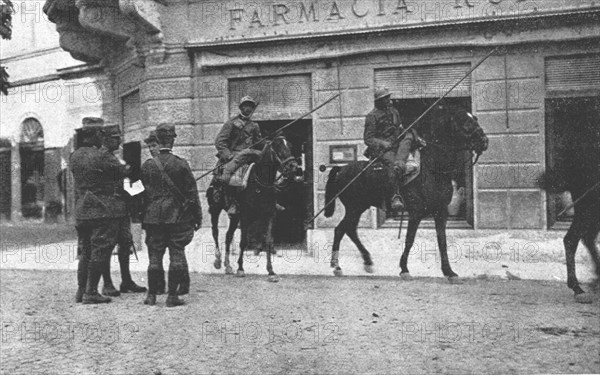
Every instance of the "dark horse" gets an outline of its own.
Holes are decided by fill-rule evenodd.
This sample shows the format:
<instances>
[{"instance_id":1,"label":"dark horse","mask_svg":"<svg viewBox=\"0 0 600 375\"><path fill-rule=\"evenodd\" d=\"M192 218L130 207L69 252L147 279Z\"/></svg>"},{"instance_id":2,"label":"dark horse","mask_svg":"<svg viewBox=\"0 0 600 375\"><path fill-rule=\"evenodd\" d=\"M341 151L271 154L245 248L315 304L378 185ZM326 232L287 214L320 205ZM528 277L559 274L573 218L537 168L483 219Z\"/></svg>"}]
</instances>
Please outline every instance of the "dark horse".
<instances>
[{"instance_id":1,"label":"dark horse","mask_svg":"<svg viewBox=\"0 0 600 375\"><path fill-rule=\"evenodd\" d=\"M563 134L556 140L558 144L553 166L547 170L539 179L540 187L551 193L569 191L575 204L573 220L563 240L565 249L567 272L567 284L574 292L576 301L582 303L591 303L593 299L592 295L583 291L576 277L575 262L575 256L580 239L587 248L594 263L598 279L600 283L600 258L595 241L600 231L600 117L598 112L599 108L585 104L572 112L578 114L570 119L563 119L559 125Z\"/></svg>"},{"instance_id":2,"label":"dark horse","mask_svg":"<svg viewBox=\"0 0 600 375\"><path fill-rule=\"evenodd\" d=\"M442 273L453 282L458 281L457 274L453 272L448 260L446 239L447 207L451 200L453 190L451 179L464 168L461 157L467 150L479 155L487 149L488 140L474 116L464 110L444 104L438 104L424 119L419 126L419 133L425 139L427 144L421 151L421 174L403 188L404 199L409 218L405 248L400 261L401 277L408 279L410 275L407 266L408 255L413 244L419 223L426 216L433 215L442 263ZM341 269L339 265L339 246L341 240L346 233L361 252L366 272L372 272L372 262L370 254L358 238L357 227L361 214L371 206L379 207L391 193L390 189L393 172L379 163L375 163L343 192L339 197L346 209L345 216L335 229L331 263L335 275L341 275ZM326 201L329 202L339 190L364 169L368 162L359 160L342 167L335 167L331 170L326 187ZM325 209L325 217L331 217L335 209L335 203Z\"/></svg>"},{"instance_id":3,"label":"dark horse","mask_svg":"<svg viewBox=\"0 0 600 375\"><path fill-rule=\"evenodd\" d=\"M224 263L228 274L233 273L229 260L230 248L234 233L240 223L241 225L241 236L237 275L241 277L245 275L243 267L243 254L246 249L264 250L267 255L267 269L270 281L278 281L277 275L273 272L271 259L273 243L271 231L276 210L276 196L278 185L277 171L281 172L281 177L288 181L293 181L299 165L292 155L287 140L282 136L278 136L266 144L250 173L247 186L239 195L239 215L229 215L230 221L228 230L226 234L226 250ZM225 208L224 198L223 194L216 194L216 190L212 184L207 191L207 197L212 225L212 232L217 251L214 265L218 270L221 265L221 253L218 246L218 220L220 212Z\"/></svg>"}]
</instances>

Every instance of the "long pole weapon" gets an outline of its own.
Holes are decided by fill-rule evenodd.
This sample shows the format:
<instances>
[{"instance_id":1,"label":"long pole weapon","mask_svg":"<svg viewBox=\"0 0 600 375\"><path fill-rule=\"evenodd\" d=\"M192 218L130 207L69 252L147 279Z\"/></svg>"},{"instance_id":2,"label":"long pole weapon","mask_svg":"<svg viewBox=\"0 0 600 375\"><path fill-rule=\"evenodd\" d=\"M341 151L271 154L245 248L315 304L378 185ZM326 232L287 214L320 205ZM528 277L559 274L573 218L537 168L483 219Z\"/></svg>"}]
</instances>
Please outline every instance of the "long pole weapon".
<instances>
[{"instance_id":1,"label":"long pole weapon","mask_svg":"<svg viewBox=\"0 0 600 375\"><path fill-rule=\"evenodd\" d=\"M565 208L558 214L557 213L557 217L559 217L573 207L586 196L595 189L599 187L600 186L600 182L598 182L587 190L586 192L573 202L570 204Z\"/></svg>"},{"instance_id":2,"label":"long pole weapon","mask_svg":"<svg viewBox=\"0 0 600 375\"><path fill-rule=\"evenodd\" d=\"M311 110L307 112L277 130L277 131L270 135L262 138L258 141L252 145L245 148L248 149L253 147L261 143L266 140L279 134L285 129L296 123L305 117L313 113L327 104L336 98L342 95L343 91L339 93L334 95L318 106ZM220 163L215 167L201 175L195 180L197 181L208 175L219 168L226 164L228 162L223 162L225 163ZM348 90L347 88L344 92Z\"/></svg>"},{"instance_id":3,"label":"long pole weapon","mask_svg":"<svg viewBox=\"0 0 600 375\"><path fill-rule=\"evenodd\" d=\"M428 108L416 119L397 137L395 141L399 140L429 112L454 89L487 59L497 51L501 47L499 46L495 48L485 56L476 64L458 81ZM330 204L334 203L337 198L356 180L372 165L383 156L383 154L370 160L368 164L352 179L329 201L323 206L321 210L309 220L306 224L313 222Z\"/></svg>"}]
</instances>

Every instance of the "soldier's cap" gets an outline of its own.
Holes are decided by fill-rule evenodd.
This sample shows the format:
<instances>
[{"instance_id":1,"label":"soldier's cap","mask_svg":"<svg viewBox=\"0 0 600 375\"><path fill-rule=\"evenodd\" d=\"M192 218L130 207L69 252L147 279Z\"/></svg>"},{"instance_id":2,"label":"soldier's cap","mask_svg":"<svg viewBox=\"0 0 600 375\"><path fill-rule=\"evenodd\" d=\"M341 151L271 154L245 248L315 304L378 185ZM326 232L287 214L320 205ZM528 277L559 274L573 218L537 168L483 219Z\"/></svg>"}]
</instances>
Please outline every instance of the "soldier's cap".
<instances>
[{"instance_id":1,"label":"soldier's cap","mask_svg":"<svg viewBox=\"0 0 600 375\"><path fill-rule=\"evenodd\" d=\"M103 127L104 125L104 121L102 118L92 117L84 117L82 120L82 128L94 128Z\"/></svg>"},{"instance_id":2,"label":"soldier's cap","mask_svg":"<svg viewBox=\"0 0 600 375\"><path fill-rule=\"evenodd\" d=\"M156 127L156 134L157 138L161 137L162 136L166 136L177 137L175 130L175 126L171 124L169 124L163 123L165 124L161 124Z\"/></svg>"},{"instance_id":3,"label":"soldier's cap","mask_svg":"<svg viewBox=\"0 0 600 375\"><path fill-rule=\"evenodd\" d=\"M152 130L147 138L145 139L144 140L145 143L148 144L152 142L158 142L158 137L157 139L156 131L154 130Z\"/></svg>"},{"instance_id":4,"label":"soldier's cap","mask_svg":"<svg viewBox=\"0 0 600 375\"><path fill-rule=\"evenodd\" d=\"M257 106L257 102L250 96L244 96L240 101L239 107L243 106L241 105L247 102L251 103L255 106Z\"/></svg>"},{"instance_id":5,"label":"soldier's cap","mask_svg":"<svg viewBox=\"0 0 600 375\"><path fill-rule=\"evenodd\" d=\"M120 137L122 136L121 131L119 125L107 125L109 126L105 126L102 128L102 132L105 137Z\"/></svg>"},{"instance_id":6,"label":"soldier's cap","mask_svg":"<svg viewBox=\"0 0 600 375\"><path fill-rule=\"evenodd\" d=\"M378 88L375 90L374 97L375 100L378 100L391 95L391 93L387 87L381 87L383 88Z\"/></svg>"}]
</instances>

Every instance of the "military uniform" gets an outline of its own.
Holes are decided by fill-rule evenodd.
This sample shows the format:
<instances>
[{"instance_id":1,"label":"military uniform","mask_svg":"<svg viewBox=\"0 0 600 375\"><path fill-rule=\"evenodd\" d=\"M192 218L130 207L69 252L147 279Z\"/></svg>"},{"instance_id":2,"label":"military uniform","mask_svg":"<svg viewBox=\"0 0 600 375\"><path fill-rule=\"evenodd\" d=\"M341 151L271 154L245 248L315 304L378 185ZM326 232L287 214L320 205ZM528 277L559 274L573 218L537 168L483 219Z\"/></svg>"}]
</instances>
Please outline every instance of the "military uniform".
<instances>
[{"instance_id":1,"label":"military uniform","mask_svg":"<svg viewBox=\"0 0 600 375\"><path fill-rule=\"evenodd\" d=\"M86 280L85 290L82 297L83 303L95 303L110 302L110 298L101 296L97 290L99 280L104 269L109 266L110 257L112 250L116 244L119 231L119 219L127 216L125 201L118 195L117 188L123 177L124 169L120 164L116 165L95 147L91 146L78 148L70 157L71 170L73 174L76 200L75 207L76 228L82 245L78 271L79 296L85 278ZM102 119L95 119L99 124Z\"/></svg>"},{"instance_id":2,"label":"military uniform","mask_svg":"<svg viewBox=\"0 0 600 375\"><path fill-rule=\"evenodd\" d=\"M118 257L121 275L120 293L135 292L145 292L146 288L139 286L132 280L130 270L130 254L133 244L133 238L131 232L131 220L129 215L128 202L129 197L123 188L123 180L128 174L127 168L105 145L100 148L102 164L112 171L114 188L112 197L118 210L115 220L118 224L117 240L118 250ZM104 286L102 294L116 296L120 294L114 287L111 277L110 270L110 261L107 266L103 271ZM112 126L104 128L104 137L120 137L121 134L118 126ZM125 214L122 216L122 207L125 206Z\"/></svg>"},{"instance_id":3,"label":"military uniform","mask_svg":"<svg viewBox=\"0 0 600 375\"><path fill-rule=\"evenodd\" d=\"M378 100L389 97L392 94L386 89L379 89L375 91L376 107L366 116L365 123L364 138L367 148L364 155L372 159L381 156L384 163L389 167L390 175L390 179L395 182L394 191L398 192L399 188L399 180L406 171L406 162L409 154L413 146L413 141L418 139L415 131L411 130L404 135L400 141L397 140L404 130L402 126L400 116L397 110L390 106L381 106L376 104ZM403 205L398 194L393 197L392 208L401 208Z\"/></svg>"},{"instance_id":4,"label":"military uniform","mask_svg":"<svg viewBox=\"0 0 600 375\"><path fill-rule=\"evenodd\" d=\"M222 175L218 178L222 184L228 184L231 177L240 166L253 162L259 159L263 146L262 137L258 123L251 120L250 116L245 116L241 113L236 116L228 120L222 127L215 140L215 145L220 164L224 164ZM237 194L234 188L228 187L225 195L228 211L233 214L237 213ZM257 103L251 97L247 96L241 99L240 109L244 103L252 103L256 107ZM214 188L223 188L217 183L213 183Z\"/></svg>"},{"instance_id":5,"label":"military uniform","mask_svg":"<svg viewBox=\"0 0 600 375\"><path fill-rule=\"evenodd\" d=\"M142 167L141 178L146 190L142 223L146 231L146 244L148 248L150 260L148 269L149 289L145 304L154 304L162 272L162 263L165 250L169 248L170 262L168 276L168 291L167 306L175 306L183 303L177 299L177 295L187 294L189 290L189 275L188 266L185 254L185 247L193 240L194 230L199 228L202 220L202 215L196 183L190 167L185 160L172 154L170 148L161 148L158 156L145 162ZM164 137L175 137L174 127L170 125L158 125L157 132L159 143L163 142ZM179 197L163 176L157 161L163 166L164 172L183 196ZM185 198L185 203L181 203L181 198Z\"/></svg>"}]
</instances>

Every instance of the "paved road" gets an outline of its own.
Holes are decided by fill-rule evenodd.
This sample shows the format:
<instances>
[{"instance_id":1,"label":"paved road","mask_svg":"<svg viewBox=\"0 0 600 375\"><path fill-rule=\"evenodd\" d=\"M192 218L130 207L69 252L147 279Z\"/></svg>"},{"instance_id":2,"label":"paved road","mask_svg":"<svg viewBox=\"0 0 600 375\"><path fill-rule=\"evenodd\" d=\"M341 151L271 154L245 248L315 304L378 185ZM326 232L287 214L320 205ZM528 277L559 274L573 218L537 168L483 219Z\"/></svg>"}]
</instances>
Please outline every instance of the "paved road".
<instances>
[{"instance_id":1,"label":"paved road","mask_svg":"<svg viewBox=\"0 0 600 375\"><path fill-rule=\"evenodd\" d=\"M141 294L118 297L110 305L86 306L73 303L75 273L71 271L2 270L0 274L0 313L2 332L0 358L2 374L62 374L76 372L86 374L282 374L365 373L369 374L470 373L600 373L600 304L577 305L562 281L517 281L469 279L462 285L450 285L442 278L419 278L406 282L394 277L343 277L286 275L278 284L268 283L265 276L251 275L243 279L222 275L192 274L192 290L187 306L169 309L164 306L164 295L154 307L143 306Z\"/></svg>"}]
</instances>

